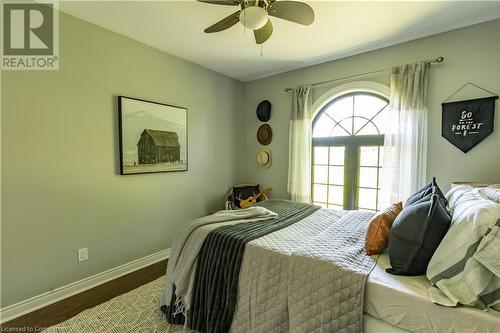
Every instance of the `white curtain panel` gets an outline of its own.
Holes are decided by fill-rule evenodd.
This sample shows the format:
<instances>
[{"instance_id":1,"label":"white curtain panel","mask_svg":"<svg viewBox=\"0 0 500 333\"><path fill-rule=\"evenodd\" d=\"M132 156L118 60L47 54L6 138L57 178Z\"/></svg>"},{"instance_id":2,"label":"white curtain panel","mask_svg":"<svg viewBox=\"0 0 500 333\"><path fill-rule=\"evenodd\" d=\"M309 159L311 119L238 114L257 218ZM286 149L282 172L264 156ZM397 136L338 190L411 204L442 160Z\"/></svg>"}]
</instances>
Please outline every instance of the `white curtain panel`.
<instances>
[{"instance_id":1,"label":"white curtain panel","mask_svg":"<svg viewBox=\"0 0 500 333\"><path fill-rule=\"evenodd\" d=\"M389 114L390 112L391 125L386 134L384 142L381 187L381 198L386 206L399 201L403 201L426 183L427 131L427 103L429 63L425 62L400 66L392 68Z\"/></svg>"},{"instance_id":2,"label":"white curtain panel","mask_svg":"<svg viewBox=\"0 0 500 333\"><path fill-rule=\"evenodd\" d=\"M311 85L305 85L293 89L292 94L292 104L289 139L289 164L287 189L292 201L307 202L311 202L311 176L312 116Z\"/></svg>"}]
</instances>

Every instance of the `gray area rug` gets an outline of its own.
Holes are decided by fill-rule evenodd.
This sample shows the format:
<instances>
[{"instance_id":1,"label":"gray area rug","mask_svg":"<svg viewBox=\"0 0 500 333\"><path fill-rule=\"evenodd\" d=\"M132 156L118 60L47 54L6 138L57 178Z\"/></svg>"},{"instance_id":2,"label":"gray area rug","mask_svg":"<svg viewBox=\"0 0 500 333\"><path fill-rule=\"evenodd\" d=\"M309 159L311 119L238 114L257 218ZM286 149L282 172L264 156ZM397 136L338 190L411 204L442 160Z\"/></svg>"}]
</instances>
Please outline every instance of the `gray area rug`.
<instances>
[{"instance_id":1,"label":"gray area rug","mask_svg":"<svg viewBox=\"0 0 500 333\"><path fill-rule=\"evenodd\" d=\"M61 323L46 329L43 333L116 333L138 333L142 332L155 333L169 333L184 332L182 326L171 325L166 322L164 314L159 309L159 296L163 289L165 281L164 276L156 280L110 300L93 308L88 309Z\"/></svg>"}]
</instances>

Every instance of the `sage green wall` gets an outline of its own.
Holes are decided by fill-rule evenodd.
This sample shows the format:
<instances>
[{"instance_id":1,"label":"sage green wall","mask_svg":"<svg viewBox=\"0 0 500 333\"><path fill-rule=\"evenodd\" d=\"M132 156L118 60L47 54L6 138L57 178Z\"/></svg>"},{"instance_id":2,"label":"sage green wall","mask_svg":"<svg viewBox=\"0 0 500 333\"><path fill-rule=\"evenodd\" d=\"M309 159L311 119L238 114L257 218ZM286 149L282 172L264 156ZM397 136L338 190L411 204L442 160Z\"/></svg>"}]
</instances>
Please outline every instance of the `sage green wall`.
<instances>
[{"instance_id":1,"label":"sage green wall","mask_svg":"<svg viewBox=\"0 0 500 333\"><path fill-rule=\"evenodd\" d=\"M227 188L236 181L236 118L243 87L241 83L137 42L67 15L60 14L60 71L3 71L1 80L2 198L1 303L3 307L170 247L174 236L181 224L191 219L222 208ZM188 107L189 171L185 172L122 176L118 174L118 142L116 96L121 94ZM77 264L77 248L89 247L89 260Z\"/></svg>"},{"instance_id":2,"label":"sage green wall","mask_svg":"<svg viewBox=\"0 0 500 333\"><path fill-rule=\"evenodd\" d=\"M500 109L498 99L496 105L495 132L466 154L463 153L441 137L441 103L451 94L469 80L500 95L500 19L470 27L433 36L359 55L290 72L250 82L245 87L242 118L240 124L240 140L242 140L240 155L239 177L249 182L257 182L273 188L273 196L287 198L286 188L288 164L288 144L291 96L282 90L286 87L293 87L301 84L316 82L384 69L399 64L412 63L420 60L443 56L446 62L433 66L430 76L428 144L428 162L427 177L436 176L443 189L447 190L451 181L471 181L500 182ZM268 169L259 168L255 161L256 150L263 147L256 141L256 132L260 124L255 114L256 107L260 101L265 99L270 100L273 106L270 122L273 132L273 140L268 147L272 150L273 166ZM358 80L382 82L389 86L389 75L369 79L363 78ZM467 90L461 97L475 97L482 94L474 90ZM315 99L322 93L316 88L314 94ZM325 91L327 87L323 86L320 90Z\"/></svg>"}]
</instances>

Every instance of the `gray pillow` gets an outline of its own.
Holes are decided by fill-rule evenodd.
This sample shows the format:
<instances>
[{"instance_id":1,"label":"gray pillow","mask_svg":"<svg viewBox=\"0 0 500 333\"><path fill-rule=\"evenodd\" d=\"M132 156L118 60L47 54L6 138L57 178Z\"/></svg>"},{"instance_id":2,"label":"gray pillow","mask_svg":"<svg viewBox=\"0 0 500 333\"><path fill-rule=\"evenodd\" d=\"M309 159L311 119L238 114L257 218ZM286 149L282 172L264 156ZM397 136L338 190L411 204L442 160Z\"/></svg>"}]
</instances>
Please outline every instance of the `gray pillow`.
<instances>
[{"instance_id":1,"label":"gray pillow","mask_svg":"<svg viewBox=\"0 0 500 333\"><path fill-rule=\"evenodd\" d=\"M446 209L445 205L438 194L433 194L428 198L424 198L404 208L395 220L392 226L389 241L388 251L392 268L387 269L388 273L400 275L420 275L425 274L429 261L449 228L451 221L451 217Z\"/></svg>"},{"instance_id":2,"label":"gray pillow","mask_svg":"<svg viewBox=\"0 0 500 333\"><path fill-rule=\"evenodd\" d=\"M437 195L443 206L448 209L448 202L446 198L442 193L438 187L432 187L430 190L426 191L426 192L425 196L411 203L411 205L413 205L424 202L429 201L432 197L432 195Z\"/></svg>"},{"instance_id":3,"label":"gray pillow","mask_svg":"<svg viewBox=\"0 0 500 333\"><path fill-rule=\"evenodd\" d=\"M437 184L435 177L433 177L431 182L415 193L410 196L406 201L404 207L408 206L418 201L435 193L439 195L442 200L444 200L446 206L447 202L446 199L444 195Z\"/></svg>"},{"instance_id":4,"label":"gray pillow","mask_svg":"<svg viewBox=\"0 0 500 333\"><path fill-rule=\"evenodd\" d=\"M431 193L433 185L435 178L433 178L433 180L428 184L415 193L408 197L405 203L404 202L404 207L408 206L417 201L423 198L429 194Z\"/></svg>"}]
</instances>

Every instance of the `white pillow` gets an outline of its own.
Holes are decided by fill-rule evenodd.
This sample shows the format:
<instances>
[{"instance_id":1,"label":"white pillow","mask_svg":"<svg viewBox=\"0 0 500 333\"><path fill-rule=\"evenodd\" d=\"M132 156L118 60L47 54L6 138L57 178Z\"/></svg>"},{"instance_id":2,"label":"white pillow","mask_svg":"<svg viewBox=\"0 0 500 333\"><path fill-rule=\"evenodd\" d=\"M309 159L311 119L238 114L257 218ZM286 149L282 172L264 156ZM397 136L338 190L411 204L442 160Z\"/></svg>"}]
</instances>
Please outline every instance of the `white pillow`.
<instances>
[{"instance_id":1,"label":"white pillow","mask_svg":"<svg viewBox=\"0 0 500 333\"><path fill-rule=\"evenodd\" d=\"M496 184L485 187L473 187L470 185L458 185L453 187L445 196L447 198L449 207L452 212L453 212L458 202L462 202L463 196L467 194L471 194L475 195L479 194L481 198L493 201L496 203L500 203L500 184ZM470 195L465 197L470 199Z\"/></svg>"},{"instance_id":2,"label":"white pillow","mask_svg":"<svg viewBox=\"0 0 500 333\"><path fill-rule=\"evenodd\" d=\"M458 185L453 187L447 192L445 196L448 201L448 205L451 211L453 212L457 204L465 194L467 194L474 190L473 186L467 185Z\"/></svg>"},{"instance_id":3,"label":"white pillow","mask_svg":"<svg viewBox=\"0 0 500 333\"><path fill-rule=\"evenodd\" d=\"M477 189L469 186L458 186L451 189L446 195L453 213L450 228L432 257L427 269L427 276L433 285L429 290L429 294L433 302L448 306L453 306L461 304L483 308L497 304L500 300L484 297L500 287L500 273L498 269L498 253L500 253L500 204L484 198Z\"/></svg>"},{"instance_id":4,"label":"white pillow","mask_svg":"<svg viewBox=\"0 0 500 333\"><path fill-rule=\"evenodd\" d=\"M500 203L500 185L498 184L494 184L496 185L491 185L487 187L481 188L478 189L478 192L486 198L493 201L497 203Z\"/></svg>"}]
</instances>

